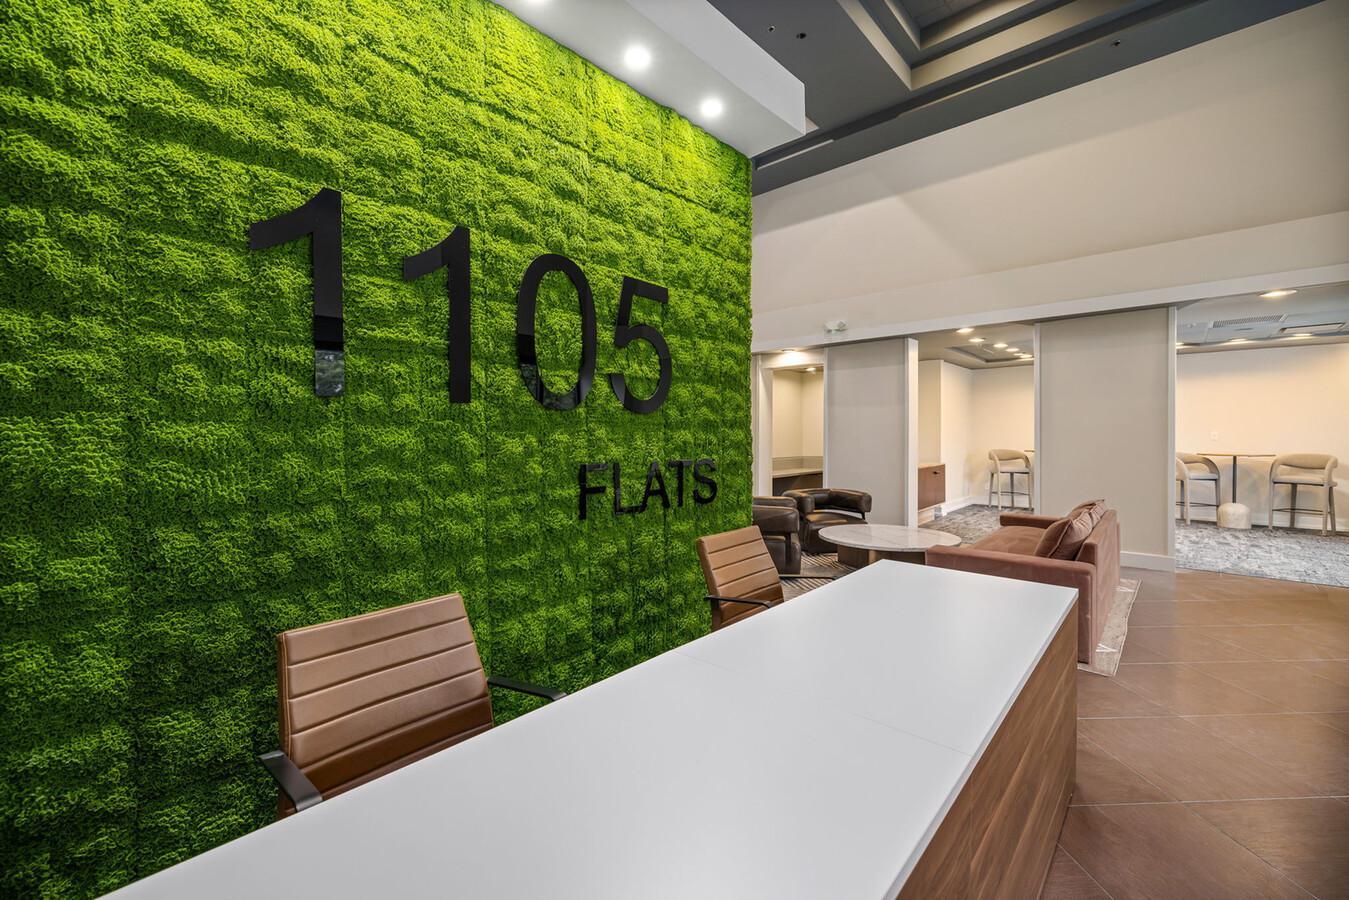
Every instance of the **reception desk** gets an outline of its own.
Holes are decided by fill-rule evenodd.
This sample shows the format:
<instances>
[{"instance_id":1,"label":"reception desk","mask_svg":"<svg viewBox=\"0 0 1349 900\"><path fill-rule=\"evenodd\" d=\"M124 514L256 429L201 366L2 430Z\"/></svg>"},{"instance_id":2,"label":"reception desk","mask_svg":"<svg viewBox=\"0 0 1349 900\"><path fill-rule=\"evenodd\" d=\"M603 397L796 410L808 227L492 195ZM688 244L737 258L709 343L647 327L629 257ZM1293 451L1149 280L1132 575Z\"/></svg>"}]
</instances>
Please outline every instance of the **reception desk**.
<instances>
[{"instance_id":1,"label":"reception desk","mask_svg":"<svg viewBox=\"0 0 1349 900\"><path fill-rule=\"evenodd\" d=\"M1075 739L1075 590L883 561L771 610L648 661L512 722L125 888L118 896L219 898L245 896L401 897L704 898L1034 897L1044 877L1072 786Z\"/></svg>"}]
</instances>

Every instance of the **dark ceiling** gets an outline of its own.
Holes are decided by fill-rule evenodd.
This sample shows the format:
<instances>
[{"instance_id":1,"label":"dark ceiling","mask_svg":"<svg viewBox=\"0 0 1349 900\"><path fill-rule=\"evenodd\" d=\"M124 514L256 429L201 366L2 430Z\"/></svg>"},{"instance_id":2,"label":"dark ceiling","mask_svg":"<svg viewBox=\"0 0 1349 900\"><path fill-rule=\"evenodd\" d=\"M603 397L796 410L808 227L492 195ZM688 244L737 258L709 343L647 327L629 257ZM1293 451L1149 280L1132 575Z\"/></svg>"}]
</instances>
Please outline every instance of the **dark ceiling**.
<instances>
[{"instance_id":1,"label":"dark ceiling","mask_svg":"<svg viewBox=\"0 0 1349 900\"><path fill-rule=\"evenodd\" d=\"M807 117L818 127L807 135L755 156L754 187L758 194L1318 2L1314 0L709 0L722 13L805 84Z\"/></svg>"}]
</instances>

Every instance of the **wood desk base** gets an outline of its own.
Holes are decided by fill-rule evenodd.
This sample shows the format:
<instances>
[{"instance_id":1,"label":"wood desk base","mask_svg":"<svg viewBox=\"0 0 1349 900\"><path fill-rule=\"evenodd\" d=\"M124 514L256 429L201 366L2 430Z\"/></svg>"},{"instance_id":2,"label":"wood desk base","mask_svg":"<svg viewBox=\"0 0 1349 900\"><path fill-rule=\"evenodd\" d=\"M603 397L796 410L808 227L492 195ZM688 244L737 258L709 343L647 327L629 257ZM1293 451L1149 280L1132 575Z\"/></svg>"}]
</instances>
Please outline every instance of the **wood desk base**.
<instances>
[{"instance_id":1,"label":"wood desk base","mask_svg":"<svg viewBox=\"0 0 1349 900\"><path fill-rule=\"evenodd\" d=\"M924 898L1031 898L1039 896L1066 813L1075 778L1077 613L1070 612L985 751L898 896L904 900Z\"/></svg>"}]
</instances>

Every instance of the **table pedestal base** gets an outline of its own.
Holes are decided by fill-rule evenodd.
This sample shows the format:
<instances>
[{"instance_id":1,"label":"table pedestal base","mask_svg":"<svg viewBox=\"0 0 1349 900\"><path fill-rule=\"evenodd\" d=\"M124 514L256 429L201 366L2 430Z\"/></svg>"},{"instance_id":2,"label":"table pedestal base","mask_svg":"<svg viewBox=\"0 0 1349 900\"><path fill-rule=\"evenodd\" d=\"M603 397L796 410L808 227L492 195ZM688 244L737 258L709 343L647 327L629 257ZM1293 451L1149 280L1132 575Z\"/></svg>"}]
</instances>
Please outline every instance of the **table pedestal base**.
<instances>
[{"instance_id":1,"label":"table pedestal base","mask_svg":"<svg viewBox=\"0 0 1349 900\"><path fill-rule=\"evenodd\" d=\"M1244 530L1249 530L1252 526L1252 513L1250 508L1245 504L1230 502L1219 506L1217 510L1217 523L1219 527Z\"/></svg>"},{"instance_id":2,"label":"table pedestal base","mask_svg":"<svg viewBox=\"0 0 1349 900\"><path fill-rule=\"evenodd\" d=\"M889 559L923 565L925 564L925 551L921 550L911 551L881 551L839 546L837 552L839 563L855 569L864 567L881 559Z\"/></svg>"}]
</instances>

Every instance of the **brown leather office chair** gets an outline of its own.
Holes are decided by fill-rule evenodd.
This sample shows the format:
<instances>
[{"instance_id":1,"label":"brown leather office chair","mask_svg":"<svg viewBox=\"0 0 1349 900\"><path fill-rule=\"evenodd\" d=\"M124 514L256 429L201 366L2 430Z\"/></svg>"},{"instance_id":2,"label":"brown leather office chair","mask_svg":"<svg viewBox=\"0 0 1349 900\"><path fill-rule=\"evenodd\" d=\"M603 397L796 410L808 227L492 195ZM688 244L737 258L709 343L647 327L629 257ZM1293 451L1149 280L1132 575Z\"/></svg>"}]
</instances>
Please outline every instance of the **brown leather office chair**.
<instances>
[{"instance_id":1,"label":"brown leather office chair","mask_svg":"<svg viewBox=\"0 0 1349 900\"><path fill-rule=\"evenodd\" d=\"M280 787L278 817L292 814L487 730L494 726L489 684L554 700L564 697L562 692L485 674L461 595L453 594L282 633L277 637L281 749L259 757Z\"/></svg>"},{"instance_id":2,"label":"brown leather office chair","mask_svg":"<svg viewBox=\"0 0 1349 900\"><path fill-rule=\"evenodd\" d=\"M737 530L697 538L696 544L708 591L707 599L711 606L712 630L716 630L784 602L782 579L796 577L779 573L757 526L751 525Z\"/></svg>"}]
</instances>

